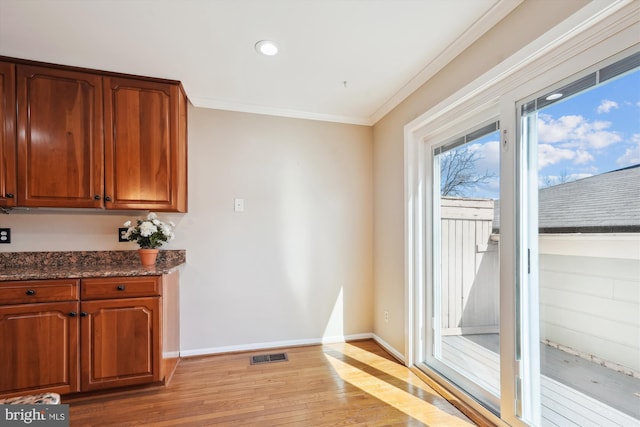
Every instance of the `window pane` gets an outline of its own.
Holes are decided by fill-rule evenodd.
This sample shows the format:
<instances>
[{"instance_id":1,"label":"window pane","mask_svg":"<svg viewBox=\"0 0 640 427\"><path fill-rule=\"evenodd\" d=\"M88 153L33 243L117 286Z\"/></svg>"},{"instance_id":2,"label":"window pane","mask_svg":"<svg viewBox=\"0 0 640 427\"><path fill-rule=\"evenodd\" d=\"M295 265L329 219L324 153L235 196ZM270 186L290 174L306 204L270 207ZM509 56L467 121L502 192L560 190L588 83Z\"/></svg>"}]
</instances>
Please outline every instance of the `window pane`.
<instances>
[{"instance_id":1,"label":"window pane","mask_svg":"<svg viewBox=\"0 0 640 427\"><path fill-rule=\"evenodd\" d=\"M640 71L635 71L611 80L531 113L523 121L534 122L535 136L528 141L537 169L537 215L538 219L531 268L535 270L529 278L529 286L537 286L539 298L540 382L542 425L640 425L640 405L637 394L640 389L640 119Z\"/></svg>"},{"instance_id":2,"label":"window pane","mask_svg":"<svg viewBox=\"0 0 640 427\"><path fill-rule=\"evenodd\" d=\"M499 342L499 232L495 226L499 193L499 135L497 122L472 131L434 151L434 213L434 247L433 308L435 328L427 363L497 412L500 383Z\"/></svg>"}]
</instances>

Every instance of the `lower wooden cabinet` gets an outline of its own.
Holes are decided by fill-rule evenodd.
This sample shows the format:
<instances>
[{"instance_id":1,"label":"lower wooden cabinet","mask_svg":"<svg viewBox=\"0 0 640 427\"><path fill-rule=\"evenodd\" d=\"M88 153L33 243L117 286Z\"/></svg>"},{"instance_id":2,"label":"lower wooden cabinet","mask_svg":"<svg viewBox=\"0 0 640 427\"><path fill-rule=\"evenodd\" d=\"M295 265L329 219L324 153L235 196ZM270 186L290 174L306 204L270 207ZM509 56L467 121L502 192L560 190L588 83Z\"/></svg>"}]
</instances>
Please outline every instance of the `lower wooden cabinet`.
<instances>
[{"instance_id":1,"label":"lower wooden cabinet","mask_svg":"<svg viewBox=\"0 0 640 427\"><path fill-rule=\"evenodd\" d=\"M177 272L161 276L121 277L40 281L0 282L0 397L48 391L65 394L152 383L166 382L177 365L179 340L178 325ZM71 299L70 301L46 302L47 299Z\"/></svg>"},{"instance_id":2,"label":"lower wooden cabinet","mask_svg":"<svg viewBox=\"0 0 640 427\"><path fill-rule=\"evenodd\" d=\"M81 352L82 382L81 389L85 391L146 383L160 381L160 312L159 297L92 301L82 302L82 325Z\"/></svg>"},{"instance_id":3,"label":"lower wooden cabinet","mask_svg":"<svg viewBox=\"0 0 640 427\"><path fill-rule=\"evenodd\" d=\"M64 394L78 391L78 341L79 331L78 302L61 302L53 303L24 304L0 307L0 393L5 393L9 395L22 394L26 392L49 391Z\"/></svg>"}]
</instances>

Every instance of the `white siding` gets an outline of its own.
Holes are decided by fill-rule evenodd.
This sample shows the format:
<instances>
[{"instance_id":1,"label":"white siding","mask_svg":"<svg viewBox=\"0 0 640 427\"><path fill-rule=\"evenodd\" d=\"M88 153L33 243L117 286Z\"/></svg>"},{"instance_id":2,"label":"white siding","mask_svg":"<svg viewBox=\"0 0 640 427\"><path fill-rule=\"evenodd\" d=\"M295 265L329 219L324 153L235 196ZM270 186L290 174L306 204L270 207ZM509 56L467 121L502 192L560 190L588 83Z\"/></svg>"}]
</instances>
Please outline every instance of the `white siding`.
<instances>
[{"instance_id":1,"label":"white siding","mask_svg":"<svg viewBox=\"0 0 640 427\"><path fill-rule=\"evenodd\" d=\"M540 300L541 338L566 350L591 358L595 361L629 373L640 374L640 259L628 259L580 256L580 249L573 253L551 254L540 253ZM580 243L586 254L593 250L589 246L598 244L587 237ZM562 236L544 237L547 241L541 247L541 251L554 245L549 240L561 240ZM575 235L567 237L575 240Z\"/></svg>"}]
</instances>

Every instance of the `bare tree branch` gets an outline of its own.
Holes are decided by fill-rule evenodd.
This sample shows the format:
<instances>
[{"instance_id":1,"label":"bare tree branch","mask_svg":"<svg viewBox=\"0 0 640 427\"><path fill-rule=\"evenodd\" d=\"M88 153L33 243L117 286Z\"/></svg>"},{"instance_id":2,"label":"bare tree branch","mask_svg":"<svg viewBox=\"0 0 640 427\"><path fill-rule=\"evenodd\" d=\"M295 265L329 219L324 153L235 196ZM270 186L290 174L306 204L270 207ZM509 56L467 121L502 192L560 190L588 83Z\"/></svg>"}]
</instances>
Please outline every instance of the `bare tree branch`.
<instances>
[{"instance_id":1,"label":"bare tree branch","mask_svg":"<svg viewBox=\"0 0 640 427\"><path fill-rule=\"evenodd\" d=\"M467 148L461 148L448 151L441 156L440 164L441 182L441 196L468 196L468 192L476 186L480 184L486 183L495 176L487 171L479 174L476 168L476 163L482 158L477 151L472 151Z\"/></svg>"},{"instance_id":2,"label":"bare tree branch","mask_svg":"<svg viewBox=\"0 0 640 427\"><path fill-rule=\"evenodd\" d=\"M566 183L575 180L571 178L566 169L565 169L557 177L546 175L542 177L542 182L540 188L545 188Z\"/></svg>"}]
</instances>

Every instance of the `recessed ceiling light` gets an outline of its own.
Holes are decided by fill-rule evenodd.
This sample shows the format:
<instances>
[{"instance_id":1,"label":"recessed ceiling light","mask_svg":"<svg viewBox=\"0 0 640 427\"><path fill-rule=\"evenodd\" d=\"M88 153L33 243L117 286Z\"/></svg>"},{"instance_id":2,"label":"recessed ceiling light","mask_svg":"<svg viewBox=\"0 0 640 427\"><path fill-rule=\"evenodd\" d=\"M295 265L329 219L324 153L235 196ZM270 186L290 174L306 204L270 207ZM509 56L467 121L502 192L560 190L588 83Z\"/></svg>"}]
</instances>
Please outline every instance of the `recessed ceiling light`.
<instances>
[{"instance_id":1,"label":"recessed ceiling light","mask_svg":"<svg viewBox=\"0 0 640 427\"><path fill-rule=\"evenodd\" d=\"M272 41L266 40L261 40L255 44L256 51L264 55L269 56L275 56L278 52L278 47L276 43Z\"/></svg>"},{"instance_id":2,"label":"recessed ceiling light","mask_svg":"<svg viewBox=\"0 0 640 427\"><path fill-rule=\"evenodd\" d=\"M562 93L554 93L549 95L544 99L551 101L559 99L564 96L563 95Z\"/></svg>"}]
</instances>

